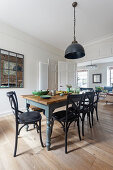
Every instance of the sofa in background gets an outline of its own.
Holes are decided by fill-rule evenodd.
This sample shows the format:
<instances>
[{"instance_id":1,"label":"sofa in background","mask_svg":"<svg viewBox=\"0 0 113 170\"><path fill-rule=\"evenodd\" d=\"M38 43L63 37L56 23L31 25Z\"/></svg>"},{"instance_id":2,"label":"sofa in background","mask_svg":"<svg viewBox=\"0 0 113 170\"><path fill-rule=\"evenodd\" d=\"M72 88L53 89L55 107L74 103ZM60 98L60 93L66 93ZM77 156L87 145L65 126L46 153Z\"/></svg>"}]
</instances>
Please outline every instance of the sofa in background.
<instances>
[{"instance_id":1,"label":"sofa in background","mask_svg":"<svg viewBox=\"0 0 113 170\"><path fill-rule=\"evenodd\" d=\"M111 86L106 86L100 87L102 86L97 86L95 87L95 91L97 91L107 93L112 93L113 87Z\"/></svg>"},{"instance_id":2,"label":"sofa in background","mask_svg":"<svg viewBox=\"0 0 113 170\"><path fill-rule=\"evenodd\" d=\"M104 90L106 90L110 93L112 93L113 87L109 86L104 86Z\"/></svg>"},{"instance_id":3,"label":"sofa in background","mask_svg":"<svg viewBox=\"0 0 113 170\"><path fill-rule=\"evenodd\" d=\"M88 91L86 90L93 91L95 90L92 88L82 88L81 86L80 91L86 91L84 90Z\"/></svg>"}]
</instances>

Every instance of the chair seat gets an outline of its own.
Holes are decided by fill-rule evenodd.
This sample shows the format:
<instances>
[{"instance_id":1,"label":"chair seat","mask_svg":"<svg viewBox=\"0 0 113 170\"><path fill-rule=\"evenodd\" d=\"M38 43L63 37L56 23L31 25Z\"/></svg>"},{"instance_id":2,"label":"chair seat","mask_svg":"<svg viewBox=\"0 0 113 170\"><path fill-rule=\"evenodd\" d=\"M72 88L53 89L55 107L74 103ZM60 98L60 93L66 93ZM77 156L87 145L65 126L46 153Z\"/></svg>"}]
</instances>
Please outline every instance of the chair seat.
<instances>
[{"instance_id":1,"label":"chair seat","mask_svg":"<svg viewBox=\"0 0 113 170\"><path fill-rule=\"evenodd\" d=\"M53 113L52 117L57 120L64 122L66 121L66 111L64 110L61 111ZM69 112L68 115L68 121L74 120L75 119L76 120L77 119L77 115L75 115L71 112Z\"/></svg>"},{"instance_id":2,"label":"chair seat","mask_svg":"<svg viewBox=\"0 0 113 170\"><path fill-rule=\"evenodd\" d=\"M23 124L27 123L25 124L36 122L42 118L40 113L37 111L31 111L29 112L23 112L23 113L19 115L19 123L25 123Z\"/></svg>"},{"instance_id":3,"label":"chair seat","mask_svg":"<svg viewBox=\"0 0 113 170\"><path fill-rule=\"evenodd\" d=\"M89 110L89 109L86 104L86 107L83 108L83 106L80 106L80 113L83 112L88 112ZM68 109L72 112L74 112L74 108L72 107L71 107Z\"/></svg>"}]
</instances>

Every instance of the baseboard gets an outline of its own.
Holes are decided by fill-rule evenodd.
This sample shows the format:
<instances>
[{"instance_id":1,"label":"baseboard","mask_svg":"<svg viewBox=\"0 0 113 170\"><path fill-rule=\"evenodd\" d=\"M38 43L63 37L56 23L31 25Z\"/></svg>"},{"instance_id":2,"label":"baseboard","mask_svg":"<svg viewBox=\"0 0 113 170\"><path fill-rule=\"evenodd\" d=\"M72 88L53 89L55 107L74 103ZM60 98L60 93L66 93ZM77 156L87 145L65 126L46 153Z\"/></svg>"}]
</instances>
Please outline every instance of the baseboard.
<instances>
[{"instance_id":1,"label":"baseboard","mask_svg":"<svg viewBox=\"0 0 113 170\"><path fill-rule=\"evenodd\" d=\"M11 115L14 114L10 111L12 110L9 111L0 113L0 117L9 116L7 115ZM20 110L24 112L25 110L25 108L20 108Z\"/></svg>"},{"instance_id":2,"label":"baseboard","mask_svg":"<svg viewBox=\"0 0 113 170\"><path fill-rule=\"evenodd\" d=\"M0 117L3 117L8 115L12 115L12 112L10 111L4 113L0 113Z\"/></svg>"}]
</instances>

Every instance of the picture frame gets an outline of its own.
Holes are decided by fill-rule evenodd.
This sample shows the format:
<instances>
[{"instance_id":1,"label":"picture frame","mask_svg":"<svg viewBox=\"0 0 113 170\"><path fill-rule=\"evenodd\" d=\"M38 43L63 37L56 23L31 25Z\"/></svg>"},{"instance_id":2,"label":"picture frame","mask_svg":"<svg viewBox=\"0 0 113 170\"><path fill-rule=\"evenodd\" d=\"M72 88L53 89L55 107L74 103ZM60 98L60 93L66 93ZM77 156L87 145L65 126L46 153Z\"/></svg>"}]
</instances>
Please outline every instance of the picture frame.
<instances>
[{"instance_id":1,"label":"picture frame","mask_svg":"<svg viewBox=\"0 0 113 170\"><path fill-rule=\"evenodd\" d=\"M102 81L102 75L100 74L94 74L92 75L93 81L93 83L101 83Z\"/></svg>"}]
</instances>

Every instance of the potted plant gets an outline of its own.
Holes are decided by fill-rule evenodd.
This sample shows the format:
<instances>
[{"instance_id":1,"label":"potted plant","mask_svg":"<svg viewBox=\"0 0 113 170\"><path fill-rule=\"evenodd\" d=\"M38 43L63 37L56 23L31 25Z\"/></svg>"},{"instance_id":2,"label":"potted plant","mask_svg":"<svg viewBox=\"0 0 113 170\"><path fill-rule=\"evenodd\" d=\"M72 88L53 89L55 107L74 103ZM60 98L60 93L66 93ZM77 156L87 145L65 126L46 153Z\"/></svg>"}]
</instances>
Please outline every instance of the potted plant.
<instances>
[{"instance_id":1,"label":"potted plant","mask_svg":"<svg viewBox=\"0 0 113 170\"><path fill-rule=\"evenodd\" d=\"M73 85L66 85L67 87L67 92L70 92L70 90L72 86Z\"/></svg>"},{"instance_id":2,"label":"potted plant","mask_svg":"<svg viewBox=\"0 0 113 170\"><path fill-rule=\"evenodd\" d=\"M96 89L95 90L99 92L102 92L103 91L103 87L98 86L94 88Z\"/></svg>"}]
</instances>

